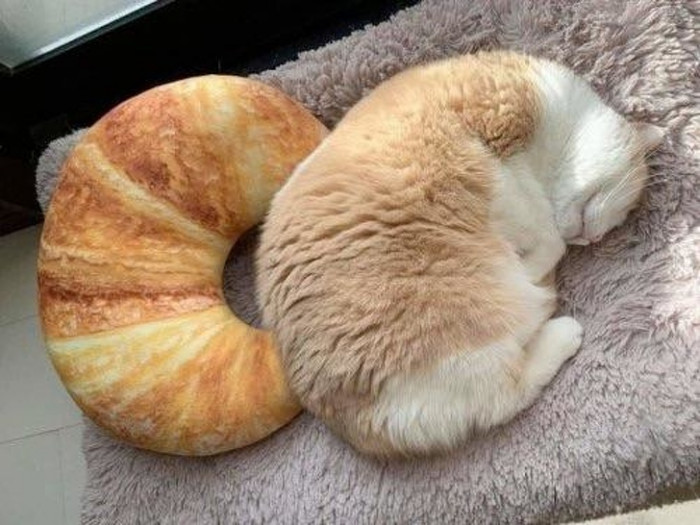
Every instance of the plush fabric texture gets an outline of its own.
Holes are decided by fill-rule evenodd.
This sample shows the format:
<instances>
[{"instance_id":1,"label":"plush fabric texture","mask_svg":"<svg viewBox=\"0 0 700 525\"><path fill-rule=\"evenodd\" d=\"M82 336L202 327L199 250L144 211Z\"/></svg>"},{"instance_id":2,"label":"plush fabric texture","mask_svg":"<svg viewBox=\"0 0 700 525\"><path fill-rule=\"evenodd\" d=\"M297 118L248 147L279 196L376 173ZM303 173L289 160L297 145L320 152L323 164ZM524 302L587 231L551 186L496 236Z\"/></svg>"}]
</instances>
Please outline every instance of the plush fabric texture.
<instances>
[{"instance_id":1,"label":"plush fabric texture","mask_svg":"<svg viewBox=\"0 0 700 525\"><path fill-rule=\"evenodd\" d=\"M294 97L332 126L354 102L385 77L409 65L484 48L512 48L562 61L584 76L613 107L631 117L659 124L667 130L666 142L651 160L653 181L642 208L597 246L571 249L558 270L562 312L572 313L586 329L583 346L531 409L506 426L479 437L453 456L386 464L359 456L306 413L265 441L233 453L206 459L168 457L140 451L115 442L88 423L84 446L89 471L83 510L83 523L502 523L557 522L599 515L617 508L631 508L667 486L689 484L700 478L700 98L699 55L700 5L698 1L631 0L627 2L550 0L474 1L429 0L399 13L386 22L360 31L259 77ZM227 265L226 283L234 305L248 319L256 318L250 264L253 239ZM38 183L43 206L69 141L53 144L42 160Z\"/></svg>"}]
</instances>

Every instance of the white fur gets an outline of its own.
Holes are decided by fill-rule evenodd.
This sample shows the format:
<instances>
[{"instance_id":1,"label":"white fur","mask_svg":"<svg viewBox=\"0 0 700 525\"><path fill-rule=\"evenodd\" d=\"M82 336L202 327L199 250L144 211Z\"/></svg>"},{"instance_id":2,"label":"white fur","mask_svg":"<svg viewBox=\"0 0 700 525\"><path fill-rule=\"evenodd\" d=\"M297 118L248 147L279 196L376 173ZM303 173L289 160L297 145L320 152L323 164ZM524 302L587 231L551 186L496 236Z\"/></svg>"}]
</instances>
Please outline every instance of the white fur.
<instances>
[{"instance_id":1,"label":"white fur","mask_svg":"<svg viewBox=\"0 0 700 525\"><path fill-rule=\"evenodd\" d=\"M646 172L630 171L637 148L649 149L654 143L638 144L634 126L602 102L588 84L570 70L551 62L541 61L536 64L535 82L541 95L543 114L530 147L521 155L547 194L554 220L561 237L568 243L585 244L598 241L608 231L622 222L641 193ZM644 126L645 130L656 127Z\"/></svg>"},{"instance_id":2,"label":"white fur","mask_svg":"<svg viewBox=\"0 0 700 525\"><path fill-rule=\"evenodd\" d=\"M499 177L500 186L493 210L493 220L506 238L522 256L532 278L537 281L553 269L565 251L565 244L585 244L598 241L608 231L622 222L638 197L644 184L645 174L638 169L631 170L636 146L633 126L603 103L586 82L558 64L542 61L536 64L534 78L542 104L542 117L527 149L512 156L502 162ZM652 147L660 138L657 127L645 126L644 148Z\"/></svg>"},{"instance_id":3,"label":"white fur","mask_svg":"<svg viewBox=\"0 0 700 525\"><path fill-rule=\"evenodd\" d=\"M535 292L525 345L514 335L492 344L475 350L470 349L439 362L434 368L391 379L384 388L373 408L372 425L399 449L423 452L452 448L462 442L475 430L483 430L507 421L530 405L556 374L563 363L577 351L581 343L583 330L579 323L570 317L562 317L545 321L549 314L543 295Z\"/></svg>"},{"instance_id":4,"label":"white fur","mask_svg":"<svg viewBox=\"0 0 700 525\"><path fill-rule=\"evenodd\" d=\"M631 125L604 104L586 83L565 68L549 62L538 62L534 81L541 96L543 113L528 149L502 161L491 221L521 258L504 277L527 304L528 317L516 333L484 348L470 349L442 361L431 369L393 378L386 384L373 408L372 426L401 450L426 451L454 447L476 429L484 429L508 420L531 403L567 359L575 353L581 343L582 327L569 316L551 320L553 291L536 285L553 270L564 253L567 242L583 244L594 241L622 221L641 190L642 178L626 173L632 161L633 134ZM648 143L659 138L652 131Z\"/></svg>"}]
</instances>

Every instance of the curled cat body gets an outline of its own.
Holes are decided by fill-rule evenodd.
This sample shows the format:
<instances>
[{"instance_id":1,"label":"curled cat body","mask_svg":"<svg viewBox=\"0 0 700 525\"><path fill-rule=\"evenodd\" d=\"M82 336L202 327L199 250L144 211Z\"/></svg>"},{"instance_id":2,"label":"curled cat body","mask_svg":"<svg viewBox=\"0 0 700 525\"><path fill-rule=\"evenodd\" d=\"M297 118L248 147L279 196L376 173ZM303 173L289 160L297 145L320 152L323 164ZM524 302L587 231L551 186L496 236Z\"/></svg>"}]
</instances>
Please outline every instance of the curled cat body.
<instances>
[{"instance_id":1,"label":"curled cat body","mask_svg":"<svg viewBox=\"0 0 700 525\"><path fill-rule=\"evenodd\" d=\"M505 422L529 406L581 344L583 329L573 317L552 318L557 301L552 275L568 244L590 244L621 223L639 199L647 179L645 155L663 139L660 129L650 124L631 123L607 106L581 78L562 65L521 54L499 51L459 57L409 69L384 82L353 107L313 153L301 163L275 197L263 227L257 258L257 283L264 324L276 333L288 382L303 406L363 453L382 456L422 455L454 449L476 432Z\"/></svg>"}]
</instances>

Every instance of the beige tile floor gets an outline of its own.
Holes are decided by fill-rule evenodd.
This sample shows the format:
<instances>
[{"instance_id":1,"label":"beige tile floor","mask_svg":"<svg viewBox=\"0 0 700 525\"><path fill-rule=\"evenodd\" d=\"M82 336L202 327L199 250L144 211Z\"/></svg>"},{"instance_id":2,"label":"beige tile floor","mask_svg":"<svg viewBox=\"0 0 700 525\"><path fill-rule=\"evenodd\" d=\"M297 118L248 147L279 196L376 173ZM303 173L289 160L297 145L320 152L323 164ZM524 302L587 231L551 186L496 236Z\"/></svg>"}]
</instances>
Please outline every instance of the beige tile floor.
<instances>
[{"instance_id":1,"label":"beige tile floor","mask_svg":"<svg viewBox=\"0 0 700 525\"><path fill-rule=\"evenodd\" d=\"M80 413L62 387L45 353L38 322L36 300L36 257L41 226L35 226L0 238L0 525L79 524L80 500L85 481L85 463L81 449L82 425Z\"/></svg>"}]
</instances>

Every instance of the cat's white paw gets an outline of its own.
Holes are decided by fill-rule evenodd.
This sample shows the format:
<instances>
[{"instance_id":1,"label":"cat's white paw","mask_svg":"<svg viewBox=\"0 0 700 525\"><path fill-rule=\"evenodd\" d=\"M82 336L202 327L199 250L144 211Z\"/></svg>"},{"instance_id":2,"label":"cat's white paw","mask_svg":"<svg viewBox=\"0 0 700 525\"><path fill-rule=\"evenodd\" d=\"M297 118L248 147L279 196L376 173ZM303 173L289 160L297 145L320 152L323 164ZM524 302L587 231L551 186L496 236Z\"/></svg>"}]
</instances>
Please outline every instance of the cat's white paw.
<instances>
[{"instance_id":1,"label":"cat's white paw","mask_svg":"<svg viewBox=\"0 0 700 525\"><path fill-rule=\"evenodd\" d=\"M579 322L572 317L566 316L562 316L548 321L542 329L553 348L557 348L560 355L566 359L572 356L577 352L581 345L583 337L583 328Z\"/></svg>"}]
</instances>

